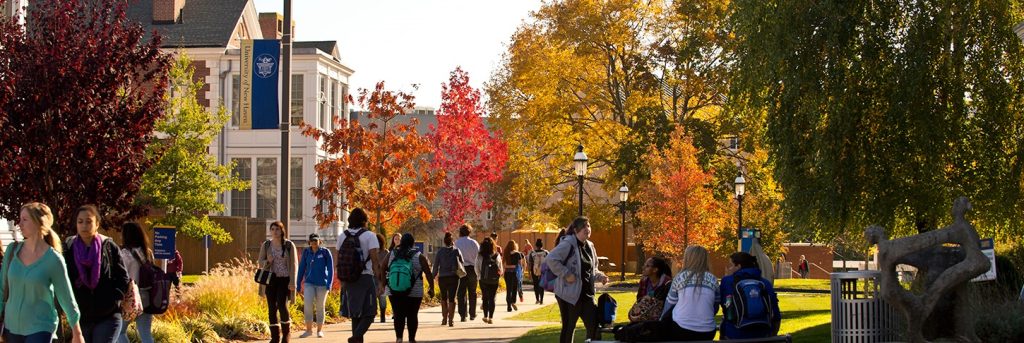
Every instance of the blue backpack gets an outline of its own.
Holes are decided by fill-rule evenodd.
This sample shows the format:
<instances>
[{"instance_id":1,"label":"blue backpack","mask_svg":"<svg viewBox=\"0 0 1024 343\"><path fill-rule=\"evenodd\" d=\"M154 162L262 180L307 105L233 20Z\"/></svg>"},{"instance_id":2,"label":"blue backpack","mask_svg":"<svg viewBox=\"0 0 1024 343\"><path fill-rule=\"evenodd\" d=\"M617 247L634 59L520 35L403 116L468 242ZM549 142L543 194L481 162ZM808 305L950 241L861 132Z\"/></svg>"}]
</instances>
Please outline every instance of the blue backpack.
<instances>
[{"instance_id":1,"label":"blue backpack","mask_svg":"<svg viewBox=\"0 0 1024 343\"><path fill-rule=\"evenodd\" d=\"M617 301L607 293L603 293L598 299L597 310L598 310L597 317L598 315L597 325L602 326L615 323L617 307Z\"/></svg>"},{"instance_id":2,"label":"blue backpack","mask_svg":"<svg viewBox=\"0 0 1024 343\"><path fill-rule=\"evenodd\" d=\"M736 327L741 329L748 328L759 328L764 327L771 328L774 315L765 282L758 278L749 278L747 279L738 279L734 281L734 295L735 307L734 323Z\"/></svg>"}]
</instances>

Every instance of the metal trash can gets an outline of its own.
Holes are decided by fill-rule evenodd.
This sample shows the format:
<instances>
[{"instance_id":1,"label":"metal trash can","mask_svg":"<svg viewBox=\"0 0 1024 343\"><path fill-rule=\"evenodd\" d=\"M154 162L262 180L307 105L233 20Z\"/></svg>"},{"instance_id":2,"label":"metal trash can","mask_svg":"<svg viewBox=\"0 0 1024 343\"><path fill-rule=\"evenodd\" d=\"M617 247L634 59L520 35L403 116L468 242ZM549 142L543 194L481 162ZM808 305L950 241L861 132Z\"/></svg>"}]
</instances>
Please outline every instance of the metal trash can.
<instances>
[{"instance_id":1,"label":"metal trash can","mask_svg":"<svg viewBox=\"0 0 1024 343\"><path fill-rule=\"evenodd\" d=\"M867 343L900 341L902 337L902 316L884 301L880 296L880 279L881 271L861 271L831 273L832 343Z\"/></svg>"}]
</instances>

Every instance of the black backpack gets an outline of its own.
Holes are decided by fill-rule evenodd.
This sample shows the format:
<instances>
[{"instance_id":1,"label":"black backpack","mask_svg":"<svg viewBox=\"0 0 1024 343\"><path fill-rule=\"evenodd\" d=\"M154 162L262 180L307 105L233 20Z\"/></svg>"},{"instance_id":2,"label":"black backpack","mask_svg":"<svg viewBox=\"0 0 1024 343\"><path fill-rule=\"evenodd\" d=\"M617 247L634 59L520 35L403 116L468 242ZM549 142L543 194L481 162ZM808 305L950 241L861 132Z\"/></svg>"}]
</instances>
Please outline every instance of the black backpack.
<instances>
[{"instance_id":1,"label":"black backpack","mask_svg":"<svg viewBox=\"0 0 1024 343\"><path fill-rule=\"evenodd\" d=\"M343 282L353 282L358 280L364 271L366 261L362 257L362 251L359 240L359 236L368 231L364 227L353 234L348 230L344 230L345 238L338 252L338 262L336 268L337 278Z\"/></svg>"},{"instance_id":2,"label":"black backpack","mask_svg":"<svg viewBox=\"0 0 1024 343\"><path fill-rule=\"evenodd\" d=\"M500 269L497 260L497 254L495 254L490 257L484 260L483 264L481 267L481 274L479 282L483 284L495 285L499 283L500 276Z\"/></svg>"}]
</instances>

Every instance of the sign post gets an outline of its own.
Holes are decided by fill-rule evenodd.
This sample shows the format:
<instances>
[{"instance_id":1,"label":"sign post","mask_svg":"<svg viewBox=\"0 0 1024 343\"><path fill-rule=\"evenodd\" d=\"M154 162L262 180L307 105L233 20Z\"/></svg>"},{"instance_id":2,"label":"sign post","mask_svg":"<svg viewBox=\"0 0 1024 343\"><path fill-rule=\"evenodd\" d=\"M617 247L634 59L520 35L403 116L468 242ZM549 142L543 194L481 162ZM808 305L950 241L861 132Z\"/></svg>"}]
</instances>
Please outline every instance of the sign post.
<instances>
[{"instance_id":1,"label":"sign post","mask_svg":"<svg viewBox=\"0 0 1024 343\"><path fill-rule=\"evenodd\" d=\"M154 243L153 241L154 258L164 260L163 268L166 273L166 261L174 258L176 249L175 242L176 232L176 228L167 226L158 226L154 228Z\"/></svg>"},{"instance_id":2,"label":"sign post","mask_svg":"<svg viewBox=\"0 0 1024 343\"><path fill-rule=\"evenodd\" d=\"M212 239L211 235L208 234L204 236L205 263L205 268L206 274L209 274L209 251L212 245Z\"/></svg>"},{"instance_id":3,"label":"sign post","mask_svg":"<svg viewBox=\"0 0 1024 343\"><path fill-rule=\"evenodd\" d=\"M972 282L987 281L991 281L996 279L997 273L995 261L994 242L992 238L980 239L979 246L982 252L989 260L991 264L989 270L971 280Z\"/></svg>"}]
</instances>

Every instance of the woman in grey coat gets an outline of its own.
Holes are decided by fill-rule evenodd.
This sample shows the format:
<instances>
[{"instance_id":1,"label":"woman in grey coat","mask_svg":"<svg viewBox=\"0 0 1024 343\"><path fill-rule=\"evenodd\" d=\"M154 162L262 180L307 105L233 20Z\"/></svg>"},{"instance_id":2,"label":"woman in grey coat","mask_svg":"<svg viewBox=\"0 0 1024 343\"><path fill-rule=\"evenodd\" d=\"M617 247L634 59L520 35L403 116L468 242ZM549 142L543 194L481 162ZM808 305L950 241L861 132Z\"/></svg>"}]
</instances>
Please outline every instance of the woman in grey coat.
<instances>
[{"instance_id":1,"label":"woman in grey coat","mask_svg":"<svg viewBox=\"0 0 1024 343\"><path fill-rule=\"evenodd\" d=\"M545 261L549 268L558 278L555 284L555 293L560 312L562 327L560 337L560 342L572 343L576 322L582 317L587 334L587 338L598 339L597 312L595 300L595 282L607 283L607 277L597 269L598 261L595 246L589 239L592 231L587 217L578 217L573 222L565 236L549 254Z\"/></svg>"}]
</instances>

